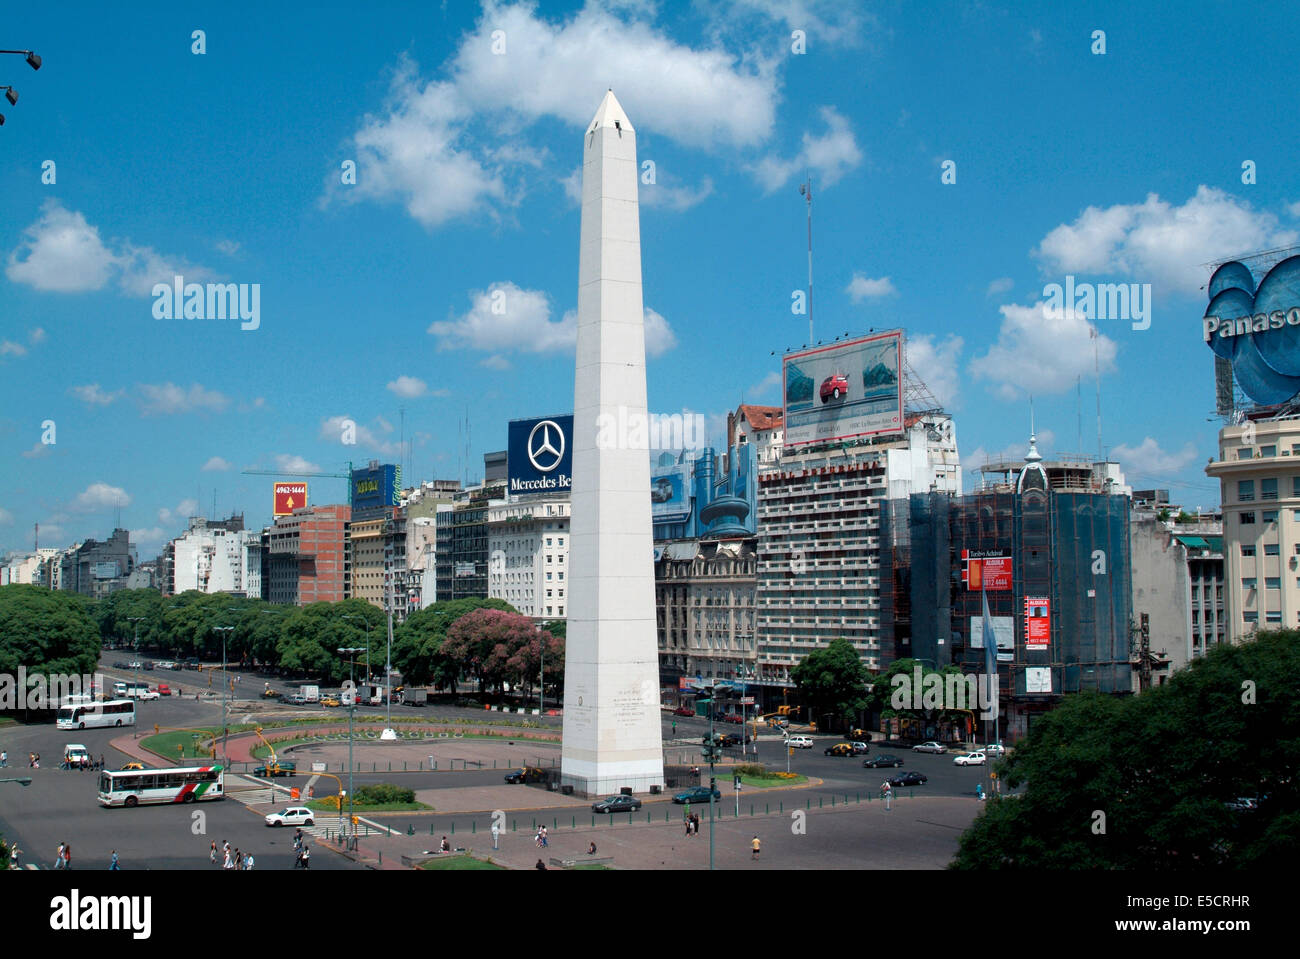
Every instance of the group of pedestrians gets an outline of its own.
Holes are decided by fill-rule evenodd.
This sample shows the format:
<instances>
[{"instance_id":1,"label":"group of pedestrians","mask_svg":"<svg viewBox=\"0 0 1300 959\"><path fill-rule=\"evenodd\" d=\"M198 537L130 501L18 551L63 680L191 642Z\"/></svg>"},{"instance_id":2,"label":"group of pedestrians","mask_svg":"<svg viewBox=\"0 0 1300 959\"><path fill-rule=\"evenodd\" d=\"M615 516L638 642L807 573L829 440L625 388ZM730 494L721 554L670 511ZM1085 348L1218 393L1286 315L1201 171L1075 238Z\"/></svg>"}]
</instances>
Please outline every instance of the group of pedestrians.
<instances>
[{"instance_id":1,"label":"group of pedestrians","mask_svg":"<svg viewBox=\"0 0 1300 959\"><path fill-rule=\"evenodd\" d=\"M33 752L29 752L29 768L37 769L40 768L40 757L39 753Z\"/></svg>"},{"instance_id":2,"label":"group of pedestrians","mask_svg":"<svg viewBox=\"0 0 1300 959\"><path fill-rule=\"evenodd\" d=\"M685 835L688 837L698 835L701 818L698 813L691 813L685 817Z\"/></svg>"},{"instance_id":3,"label":"group of pedestrians","mask_svg":"<svg viewBox=\"0 0 1300 959\"><path fill-rule=\"evenodd\" d=\"M220 859L223 870L250 871L255 867L255 859L251 852L245 854L238 848L233 849L228 841L223 840L220 850L215 840L210 843L210 862L215 865Z\"/></svg>"},{"instance_id":4,"label":"group of pedestrians","mask_svg":"<svg viewBox=\"0 0 1300 959\"><path fill-rule=\"evenodd\" d=\"M309 869L310 854L305 841L305 836L300 827L295 832L294 841L295 859L294 868Z\"/></svg>"},{"instance_id":5,"label":"group of pedestrians","mask_svg":"<svg viewBox=\"0 0 1300 959\"><path fill-rule=\"evenodd\" d=\"M538 848L544 848L548 847L548 835L546 827L542 824L539 828L535 837L535 841Z\"/></svg>"},{"instance_id":6,"label":"group of pedestrians","mask_svg":"<svg viewBox=\"0 0 1300 959\"><path fill-rule=\"evenodd\" d=\"M70 845L65 842L61 842L56 852L56 856L55 869L70 869L71 858Z\"/></svg>"}]
</instances>

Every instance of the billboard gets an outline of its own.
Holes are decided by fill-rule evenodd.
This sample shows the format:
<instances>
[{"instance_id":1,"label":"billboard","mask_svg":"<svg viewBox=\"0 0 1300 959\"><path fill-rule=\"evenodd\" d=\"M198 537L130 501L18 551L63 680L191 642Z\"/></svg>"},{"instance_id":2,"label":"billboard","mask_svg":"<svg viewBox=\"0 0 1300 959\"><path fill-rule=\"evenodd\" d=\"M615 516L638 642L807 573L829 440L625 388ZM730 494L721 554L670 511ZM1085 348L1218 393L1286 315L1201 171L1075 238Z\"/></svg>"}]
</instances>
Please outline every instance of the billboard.
<instances>
[{"instance_id":1,"label":"billboard","mask_svg":"<svg viewBox=\"0 0 1300 959\"><path fill-rule=\"evenodd\" d=\"M962 549L962 580L970 591L1008 591L1012 590L1012 558L1002 554L981 550L970 550Z\"/></svg>"},{"instance_id":2,"label":"billboard","mask_svg":"<svg viewBox=\"0 0 1300 959\"><path fill-rule=\"evenodd\" d=\"M1026 693L1052 693L1051 671L1050 667L1027 667L1025 671Z\"/></svg>"},{"instance_id":3,"label":"billboard","mask_svg":"<svg viewBox=\"0 0 1300 959\"><path fill-rule=\"evenodd\" d=\"M377 512L400 503L401 467L393 464L376 464L352 471L352 507L354 515L360 513Z\"/></svg>"},{"instance_id":4,"label":"billboard","mask_svg":"<svg viewBox=\"0 0 1300 959\"><path fill-rule=\"evenodd\" d=\"M92 568L92 577L95 579L104 580L117 578L120 574L119 564L116 561L96 562Z\"/></svg>"},{"instance_id":5,"label":"billboard","mask_svg":"<svg viewBox=\"0 0 1300 959\"><path fill-rule=\"evenodd\" d=\"M689 464L675 464L669 468L660 468L652 472L650 494L652 517L654 521L663 521L683 519L689 514L691 508L690 469Z\"/></svg>"},{"instance_id":6,"label":"billboard","mask_svg":"<svg viewBox=\"0 0 1300 959\"><path fill-rule=\"evenodd\" d=\"M1025 644L1027 648L1036 648L1043 649L1047 648L1050 642L1050 599L1046 597L1026 597L1024 601L1025 609Z\"/></svg>"},{"instance_id":7,"label":"billboard","mask_svg":"<svg viewBox=\"0 0 1300 959\"><path fill-rule=\"evenodd\" d=\"M547 492L569 492L572 484L572 447L573 415L566 415L510 421L508 428L507 470L509 493L516 494Z\"/></svg>"},{"instance_id":8,"label":"billboard","mask_svg":"<svg viewBox=\"0 0 1300 959\"><path fill-rule=\"evenodd\" d=\"M1292 256L1276 264L1256 286L1251 270L1238 260L1225 262L1216 269L1208 284L1209 303L1203 316L1203 339L1217 357L1230 363L1238 384L1251 400L1262 405L1280 404L1300 393L1300 291L1300 256ZM1221 401L1225 391L1220 384L1217 390Z\"/></svg>"},{"instance_id":9,"label":"billboard","mask_svg":"<svg viewBox=\"0 0 1300 959\"><path fill-rule=\"evenodd\" d=\"M996 659L1000 662L1013 662L1015 641L1014 630L1014 617L990 616L990 622L998 650ZM983 616L970 616L969 647L983 650Z\"/></svg>"},{"instance_id":10,"label":"billboard","mask_svg":"<svg viewBox=\"0 0 1300 959\"><path fill-rule=\"evenodd\" d=\"M277 517L292 514L295 510L308 505L307 493L309 489L306 482L275 482L273 486L273 515Z\"/></svg>"},{"instance_id":11,"label":"billboard","mask_svg":"<svg viewBox=\"0 0 1300 959\"><path fill-rule=\"evenodd\" d=\"M790 354L783 359L785 444L787 448L903 432L902 330L896 330Z\"/></svg>"}]
</instances>

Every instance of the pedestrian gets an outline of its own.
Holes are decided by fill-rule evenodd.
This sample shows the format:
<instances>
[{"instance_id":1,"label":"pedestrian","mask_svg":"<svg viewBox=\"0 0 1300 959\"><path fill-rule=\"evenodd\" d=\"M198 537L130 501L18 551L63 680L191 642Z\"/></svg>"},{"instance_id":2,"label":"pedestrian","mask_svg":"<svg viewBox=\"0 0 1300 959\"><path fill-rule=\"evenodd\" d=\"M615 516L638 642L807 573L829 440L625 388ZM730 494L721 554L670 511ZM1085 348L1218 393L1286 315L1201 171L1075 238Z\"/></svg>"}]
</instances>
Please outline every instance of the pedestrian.
<instances>
[{"instance_id":1,"label":"pedestrian","mask_svg":"<svg viewBox=\"0 0 1300 959\"><path fill-rule=\"evenodd\" d=\"M751 861L756 861L759 857L761 849L761 842L758 836L756 834L751 841L751 846L752 852Z\"/></svg>"},{"instance_id":2,"label":"pedestrian","mask_svg":"<svg viewBox=\"0 0 1300 959\"><path fill-rule=\"evenodd\" d=\"M112 850L111 856L110 871L120 871L119 858L115 850Z\"/></svg>"},{"instance_id":3,"label":"pedestrian","mask_svg":"<svg viewBox=\"0 0 1300 959\"><path fill-rule=\"evenodd\" d=\"M492 823L490 831L492 836L493 848L495 850L499 849L498 844L500 831L500 827L497 821L494 819Z\"/></svg>"},{"instance_id":4,"label":"pedestrian","mask_svg":"<svg viewBox=\"0 0 1300 959\"><path fill-rule=\"evenodd\" d=\"M3 750L0 750L0 768L7 768L7 751Z\"/></svg>"},{"instance_id":5,"label":"pedestrian","mask_svg":"<svg viewBox=\"0 0 1300 959\"><path fill-rule=\"evenodd\" d=\"M33 752L29 752L29 768L34 768L35 762L35 755Z\"/></svg>"},{"instance_id":6,"label":"pedestrian","mask_svg":"<svg viewBox=\"0 0 1300 959\"><path fill-rule=\"evenodd\" d=\"M672 736L675 738L677 728L677 724L675 720L671 723L671 728Z\"/></svg>"},{"instance_id":7,"label":"pedestrian","mask_svg":"<svg viewBox=\"0 0 1300 959\"><path fill-rule=\"evenodd\" d=\"M537 870L546 871L547 868L542 859L539 858L537 862L535 867Z\"/></svg>"},{"instance_id":8,"label":"pedestrian","mask_svg":"<svg viewBox=\"0 0 1300 959\"><path fill-rule=\"evenodd\" d=\"M304 847L302 854L302 869L309 869L309 848Z\"/></svg>"},{"instance_id":9,"label":"pedestrian","mask_svg":"<svg viewBox=\"0 0 1300 959\"><path fill-rule=\"evenodd\" d=\"M39 769L40 767L40 754L35 752L34 757L34 768Z\"/></svg>"},{"instance_id":10,"label":"pedestrian","mask_svg":"<svg viewBox=\"0 0 1300 959\"><path fill-rule=\"evenodd\" d=\"M102 770L106 768L106 760L104 754L101 754L99 761L99 769Z\"/></svg>"},{"instance_id":11,"label":"pedestrian","mask_svg":"<svg viewBox=\"0 0 1300 959\"><path fill-rule=\"evenodd\" d=\"M223 866L223 870L229 870L233 868L233 864L231 860L231 856L230 849L227 847L224 852Z\"/></svg>"},{"instance_id":12,"label":"pedestrian","mask_svg":"<svg viewBox=\"0 0 1300 959\"><path fill-rule=\"evenodd\" d=\"M69 870L70 866L71 858L70 845L65 843L63 847L63 861L65 870Z\"/></svg>"},{"instance_id":13,"label":"pedestrian","mask_svg":"<svg viewBox=\"0 0 1300 959\"><path fill-rule=\"evenodd\" d=\"M984 795L982 784L977 784L975 791L977 799L977 801L983 801Z\"/></svg>"},{"instance_id":14,"label":"pedestrian","mask_svg":"<svg viewBox=\"0 0 1300 959\"><path fill-rule=\"evenodd\" d=\"M63 852L64 850L64 843L61 842L56 852L55 870L64 868Z\"/></svg>"},{"instance_id":15,"label":"pedestrian","mask_svg":"<svg viewBox=\"0 0 1300 959\"><path fill-rule=\"evenodd\" d=\"M688 814L685 818L684 822L685 828L685 836L689 838L692 834L693 822L693 817Z\"/></svg>"},{"instance_id":16,"label":"pedestrian","mask_svg":"<svg viewBox=\"0 0 1300 959\"><path fill-rule=\"evenodd\" d=\"M215 840L212 840L210 847L210 864L216 864L217 858L217 845Z\"/></svg>"},{"instance_id":17,"label":"pedestrian","mask_svg":"<svg viewBox=\"0 0 1300 959\"><path fill-rule=\"evenodd\" d=\"M253 855L251 852L247 854L245 864L245 871L252 871L255 863Z\"/></svg>"},{"instance_id":18,"label":"pedestrian","mask_svg":"<svg viewBox=\"0 0 1300 959\"><path fill-rule=\"evenodd\" d=\"M548 833L546 828L543 824L540 831L541 839L541 846L544 848L548 847Z\"/></svg>"},{"instance_id":19,"label":"pedestrian","mask_svg":"<svg viewBox=\"0 0 1300 959\"><path fill-rule=\"evenodd\" d=\"M239 871L243 869L243 858L237 846L234 851L233 862L233 866L234 870Z\"/></svg>"},{"instance_id":20,"label":"pedestrian","mask_svg":"<svg viewBox=\"0 0 1300 959\"><path fill-rule=\"evenodd\" d=\"M447 836L444 835L441 840L439 851L442 853L446 853L452 851Z\"/></svg>"},{"instance_id":21,"label":"pedestrian","mask_svg":"<svg viewBox=\"0 0 1300 959\"><path fill-rule=\"evenodd\" d=\"M19 859L20 855L20 850L15 841L10 848L10 870L18 870L20 867L20 863Z\"/></svg>"},{"instance_id":22,"label":"pedestrian","mask_svg":"<svg viewBox=\"0 0 1300 959\"><path fill-rule=\"evenodd\" d=\"M595 855L597 850L596 844L593 841L589 843L589 847L587 853L590 856Z\"/></svg>"}]
</instances>

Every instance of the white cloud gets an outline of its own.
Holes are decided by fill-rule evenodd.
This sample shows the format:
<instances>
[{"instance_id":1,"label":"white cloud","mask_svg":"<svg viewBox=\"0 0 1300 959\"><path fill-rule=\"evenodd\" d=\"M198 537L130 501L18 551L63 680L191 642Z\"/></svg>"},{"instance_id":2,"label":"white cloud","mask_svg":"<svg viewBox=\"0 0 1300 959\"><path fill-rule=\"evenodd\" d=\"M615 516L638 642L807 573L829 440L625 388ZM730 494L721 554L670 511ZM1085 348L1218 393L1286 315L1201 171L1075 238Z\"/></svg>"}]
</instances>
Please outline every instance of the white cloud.
<instances>
[{"instance_id":1,"label":"white cloud","mask_svg":"<svg viewBox=\"0 0 1300 959\"><path fill-rule=\"evenodd\" d=\"M977 470L991 461L1006 461L1021 462L1028 451L1029 422L1027 416L1023 428L1026 439L1022 442L1017 442L996 450L988 450L982 445L969 452L960 452L963 474L968 488L978 485L979 480ZM1041 429L1036 432L1036 446L1039 454L1048 459L1054 455L1055 441L1054 431L1050 429Z\"/></svg>"},{"instance_id":2,"label":"white cloud","mask_svg":"<svg viewBox=\"0 0 1300 959\"><path fill-rule=\"evenodd\" d=\"M853 47L861 44L866 26L875 24L873 16L857 3L847 3L842 0L731 0L729 5L718 8L717 21L720 26L731 25L739 29L750 29L749 19L743 14L752 13L781 24L785 32L783 43L790 43L789 34L795 30L805 30L808 51L813 52L820 44Z\"/></svg>"},{"instance_id":3,"label":"white cloud","mask_svg":"<svg viewBox=\"0 0 1300 959\"><path fill-rule=\"evenodd\" d=\"M1002 294L1011 290L1014 284L1013 280L1009 277L1003 277L994 280L990 283L986 291L986 296L993 296Z\"/></svg>"},{"instance_id":4,"label":"white cloud","mask_svg":"<svg viewBox=\"0 0 1300 959\"><path fill-rule=\"evenodd\" d=\"M198 283L217 277L213 272L174 256L166 256L147 246L136 245L129 240L101 240L98 228L89 224L82 212L66 210L56 199L43 203L40 217L24 231L23 241L9 255L6 273L10 280L45 291L76 293L103 289L116 273L120 289L127 294L148 296L155 282L171 282L174 275L181 274Z\"/></svg>"},{"instance_id":5,"label":"white cloud","mask_svg":"<svg viewBox=\"0 0 1300 959\"><path fill-rule=\"evenodd\" d=\"M109 393L102 390L99 383L71 387L70 392L88 405L110 405L125 394L123 389Z\"/></svg>"},{"instance_id":6,"label":"white cloud","mask_svg":"<svg viewBox=\"0 0 1300 959\"><path fill-rule=\"evenodd\" d=\"M38 440L29 450L25 451L21 454L24 458L34 459L50 455L53 450L53 445L43 443Z\"/></svg>"},{"instance_id":7,"label":"white cloud","mask_svg":"<svg viewBox=\"0 0 1300 959\"><path fill-rule=\"evenodd\" d=\"M1292 217L1300 218L1300 202L1290 204L1287 208L1288 212Z\"/></svg>"},{"instance_id":8,"label":"white cloud","mask_svg":"<svg viewBox=\"0 0 1300 959\"><path fill-rule=\"evenodd\" d=\"M25 229L22 243L9 254L6 274L11 281L28 285L39 290L61 292L82 292L101 289L108 281L119 261L100 238L98 229L90 225L80 212L68 211L56 199L44 201L39 219Z\"/></svg>"},{"instance_id":9,"label":"white cloud","mask_svg":"<svg viewBox=\"0 0 1300 959\"><path fill-rule=\"evenodd\" d=\"M642 207L654 207L667 209L676 212L682 212L700 203L712 194L714 188L712 179L706 176L698 188L674 185L673 178L657 176L655 184L641 184L639 190L639 200Z\"/></svg>"},{"instance_id":10,"label":"white cloud","mask_svg":"<svg viewBox=\"0 0 1300 959\"><path fill-rule=\"evenodd\" d=\"M387 389L397 395L406 398L415 398L425 395L427 391L427 385L425 381L411 376L401 375L395 380L388 383Z\"/></svg>"},{"instance_id":11,"label":"white cloud","mask_svg":"<svg viewBox=\"0 0 1300 959\"><path fill-rule=\"evenodd\" d=\"M12 525L14 521L13 514L4 508L0 506L0 525Z\"/></svg>"},{"instance_id":12,"label":"white cloud","mask_svg":"<svg viewBox=\"0 0 1300 959\"><path fill-rule=\"evenodd\" d=\"M644 315L645 345L647 356L652 358L662 355L672 349L678 344L673 331L665 318L653 309L645 307Z\"/></svg>"},{"instance_id":13,"label":"white cloud","mask_svg":"<svg viewBox=\"0 0 1300 959\"><path fill-rule=\"evenodd\" d=\"M485 368L500 371L511 369L511 363L504 357L498 354L493 354L480 361L480 365Z\"/></svg>"},{"instance_id":14,"label":"white cloud","mask_svg":"<svg viewBox=\"0 0 1300 959\"><path fill-rule=\"evenodd\" d=\"M823 107L819 112L829 131L816 138L806 131L802 137L802 149L792 158L783 160L775 156L766 156L751 168L766 193L774 192L789 181L792 176L811 170L814 174L814 189L831 186L862 161L862 156L847 120L832 107Z\"/></svg>"},{"instance_id":15,"label":"white cloud","mask_svg":"<svg viewBox=\"0 0 1300 959\"><path fill-rule=\"evenodd\" d=\"M1120 462L1125 472L1140 475L1174 474L1180 472L1197 458L1198 452L1194 444L1188 441L1180 451L1165 451L1154 438L1147 436L1142 443L1135 447L1123 444L1111 450L1111 455Z\"/></svg>"},{"instance_id":16,"label":"white cloud","mask_svg":"<svg viewBox=\"0 0 1300 959\"><path fill-rule=\"evenodd\" d=\"M1295 245L1300 233L1279 228L1277 215L1253 210L1249 204L1221 190L1203 185L1185 203L1176 207L1151 193L1142 204L1089 207L1070 224L1062 224L1049 232L1035 252L1042 258L1046 271L1065 273L1121 273L1169 292L1195 295L1208 277L1204 263L1258 249Z\"/></svg>"},{"instance_id":17,"label":"white cloud","mask_svg":"<svg viewBox=\"0 0 1300 959\"><path fill-rule=\"evenodd\" d=\"M999 307L1003 317L997 340L985 354L974 357L970 364L970 372L978 378L991 381L1000 397L1009 401L1027 392L1042 394L1058 393L1071 389L1078 375L1092 376L1094 369L1094 345L1092 335L1095 329L1086 319L1069 311L1050 314L1041 301L1032 306L1009 304ZM1097 356L1102 374L1113 371L1117 352L1116 342L1098 332Z\"/></svg>"},{"instance_id":18,"label":"white cloud","mask_svg":"<svg viewBox=\"0 0 1300 959\"><path fill-rule=\"evenodd\" d=\"M138 552L147 554L161 551L153 549L139 549L141 547L161 547L163 540L167 538L166 532L160 527L155 526L150 528L132 529L129 534L132 545L138 548Z\"/></svg>"},{"instance_id":19,"label":"white cloud","mask_svg":"<svg viewBox=\"0 0 1300 959\"><path fill-rule=\"evenodd\" d=\"M918 334L909 336L906 341L906 355L908 364L939 402L950 411L960 407L960 386L959 363L964 342L960 336L950 334L940 342L930 335Z\"/></svg>"},{"instance_id":20,"label":"white cloud","mask_svg":"<svg viewBox=\"0 0 1300 959\"><path fill-rule=\"evenodd\" d=\"M0 340L0 357L9 355L18 356L26 356L27 350L22 344L8 340Z\"/></svg>"},{"instance_id":21,"label":"white cloud","mask_svg":"<svg viewBox=\"0 0 1300 959\"><path fill-rule=\"evenodd\" d=\"M575 206L580 205L582 197L582 168L579 166L574 168L570 174L563 178L562 182L564 190L566 196Z\"/></svg>"},{"instance_id":22,"label":"white cloud","mask_svg":"<svg viewBox=\"0 0 1300 959\"><path fill-rule=\"evenodd\" d=\"M42 327L36 327L29 330L28 338L30 343L34 345L41 343L46 339L46 333Z\"/></svg>"},{"instance_id":23,"label":"white cloud","mask_svg":"<svg viewBox=\"0 0 1300 959\"><path fill-rule=\"evenodd\" d=\"M215 245L217 250L227 256L235 256L240 250L241 244L235 241L221 239Z\"/></svg>"},{"instance_id":24,"label":"white cloud","mask_svg":"<svg viewBox=\"0 0 1300 959\"><path fill-rule=\"evenodd\" d=\"M176 414L202 410L217 412L223 411L229 404L229 398L217 391L208 390L195 382L187 389L170 382L162 384L139 384L141 410L146 415Z\"/></svg>"},{"instance_id":25,"label":"white cloud","mask_svg":"<svg viewBox=\"0 0 1300 959\"><path fill-rule=\"evenodd\" d=\"M230 462L219 456L212 456L201 468L202 471L226 471L234 468Z\"/></svg>"},{"instance_id":26,"label":"white cloud","mask_svg":"<svg viewBox=\"0 0 1300 959\"><path fill-rule=\"evenodd\" d=\"M865 299L896 295L897 291L889 277L874 279L868 278L859 273L855 272L845 291L854 303L860 303Z\"/></svg>"},{"instance_id":27,"label":"white cloud","mask_svg":"<svg viewBox=\"0 0 1300 959\"><path fill-rule=\"evenodd\" d=\"M783 380L781 370L773 370L766 375L763 379L749 387L746 393L750 396L757 398L766 395L772 390L781 386Z\"/></svg>"},{"instance_id":28,"label":"white cloud","mask_svg":"<svg viewBox=\"0 0 1300 959\"><path fill-rule=\"evenodd\" d=\"M320 439L332 442L343 442L345 436L354 439L357 447L368 452L374 452L384 456L398 457L402 454L401 442L383 440L375 431L363 424L356 422L354 418L344 415L336 415L322 420L318 435ZM380 417L376 421L380 429L389 432L393 431L391 425Z\"/></svg>"},{"instance_id":29,"label":"white cloud","mask_svg":"<svg viewBox=\"0 0 1300 959\"><path fill-rule=\"evenodd\" d=\"M278 454L273 457L278 470L289 473L298 472L321 472L320 466L298 455Z\"/></svg>"},{"instance_id":30,"label":"white cloud","mask_svg":"<svg viewBox=\"0 0 1300 959\"><path fill-rule=\"evenodd\" d=\"M158 518L161 523L184 522L197 513L199 503L193 498L187 498L180 501L174 509L163 507L158 510Z\"/></svg>"},{"instance_id":31,"label":"white cloud","mask_svg":"<svg viewBox=\"0 0 1300 959\"><path fill-rule=\"evenodd\" d=\"M89 486L77 496L69 508L78 512L92 512L112 508L129 506L132 498L122 488L114 487L102 482L97 482Z\"/></svg>"}]
</instances>

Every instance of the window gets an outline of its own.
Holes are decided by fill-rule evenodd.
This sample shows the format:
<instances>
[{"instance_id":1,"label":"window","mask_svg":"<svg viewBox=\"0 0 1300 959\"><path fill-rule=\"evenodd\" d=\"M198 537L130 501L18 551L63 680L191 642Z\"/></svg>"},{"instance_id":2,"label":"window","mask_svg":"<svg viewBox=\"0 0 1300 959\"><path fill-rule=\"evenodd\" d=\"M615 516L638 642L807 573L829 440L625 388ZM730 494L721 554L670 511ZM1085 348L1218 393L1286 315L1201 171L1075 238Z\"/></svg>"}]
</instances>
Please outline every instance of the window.
<instances>
[{"instance_id":1,"label":"window","mask_svg":"<svg viewBox=\"0 0 1300 959\"><path fill-rule=\"evenodd\" d=\"M1278 479L1274 477L1261 479L1261 500L1276 500L1278 497Z\"/></svg>"},{"instance_id":2,"label":"window","mask_svg":"<svg viewBox=\"0 0 1300 959\"><path fill-rule=\"evenodd\" d=\"M1292 496L1300 496L1300 476L1293 476L1293 487Z\"/></svg>"},{"instance_id":3,"label":"window","mask_svg":"<svg viewBox=\"0 0 1300 959\"><path fill-rule=\"evenodd\" d=\"M1280 589L1280 577L1266 577L1266 589Z\"/></svg>"},{"instance_id":4,"label":"window","mask_svg":"<svg viewBox=\"0 0 1300 959\"><path fill-rule=\"evenodd\" d=\"M1240 460L1252 459L1252 447L1242 446L1244 447L1239 448L1237 458Z\"/></svg>"},{"instance_id":5,"label":"window","mask_svg":"<svg viewBox=\"0 0 1300 959\"><path fill-rule=\"evenodd\" d=\"M1255 524L1256 520L1254 511L1243 511L1240 515L1240 521L1242 525Z\"/></svg>"},{"instance_id":6,"label":"window","mask_svg":"<svg viewBox=\"0 0 1300 959\"><path fill-rule=\"evenodd\" d=\"M1256 547L1253 545L1241 545L1241 553L1242 557L1254 557L1256 554Z\"/></svg>"},{"instance_id":7,"label":"window","mask_svg":"<svg viewBox=\"0 0 1300 959\"><path fill-rule=\"evenodd\" d=\"M1257 623L1258 619L1258 613L1255 611L1243 611L1243 621L1247 623Z\"/></svg>"},{"instance_id":8,"label":"window","mask_svg":"<svg viewBox=\"0 0 1300 959\"><path fill-rule=\"evenodd\" d=\"M1281 615L1280 611L1269 611L1265 613L1266 618L1266 622L1273 623L1281 623Z\"/></svg>"},{"instance_id":9,"label":"window","mask_svg":"<svg viewBox=\"0 0 1300 959\"><path fill-rule=\"evenodd\" d=\"M1260 451L1262 457L1275 457L1277 454L1277 449L1276 445L1262 445Z\"/></svg>"},{"instance_id":10,"label":"window","mask_svg":"<svg viewBox=\"0 0 1300 959\"><path fill-rule=\"evenodd\" d=\"M1279 544L1265 544L1265 556L1278 556L1280 552Z\"/></svg>"},{"instance_id":11,"label":"window","mask_svg":"<svg viewBox=\"0 0 1300 959\"><path fill-rule=\"evenodd\" d=\"M1276 523L1278 520L1278 510L1271 510L1269 511L1264 511L1262 515L1262 521L1265 523Z\"/></svg>"},{"instance_id":12,"label":"window","mask_svg":"<svg viewBox=\"0 0 1300 959\"><path fill-rule=\"evenodd\" d=\"M1243 502L1248 501L1253 501L1255 498L1255 487L1254 480L1239 480L1237 486L1238 500Z\"/></svg>"},{"instance_id":13,"label":"window","mask_svg":"<svg viewBox=\"0 0 1300 959\"><path fill-rule=\"evenodd\" d=\"M1253 577L1249 578L1243 578L1242 583L1243 590L1253 590L1257 588L1257 579Z\"/></svg>"}]
</instances>

